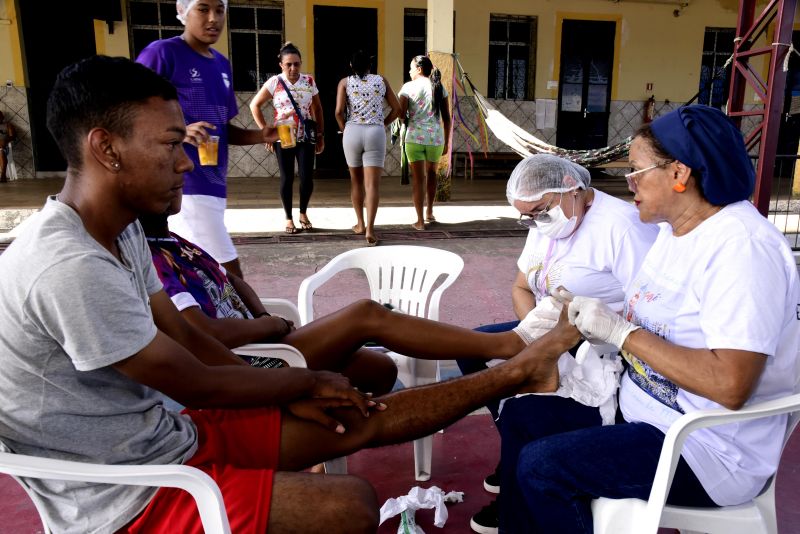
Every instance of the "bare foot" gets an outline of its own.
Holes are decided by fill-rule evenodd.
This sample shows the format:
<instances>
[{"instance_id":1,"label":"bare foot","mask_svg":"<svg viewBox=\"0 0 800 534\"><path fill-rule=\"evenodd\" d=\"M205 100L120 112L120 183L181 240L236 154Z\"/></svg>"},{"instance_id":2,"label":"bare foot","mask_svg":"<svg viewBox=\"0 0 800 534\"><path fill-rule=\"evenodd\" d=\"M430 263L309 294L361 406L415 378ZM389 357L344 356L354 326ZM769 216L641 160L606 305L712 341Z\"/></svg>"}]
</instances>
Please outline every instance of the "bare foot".
<instances>
[{"instance_id":1,"label":"bare foot","mask_svg":"<svg viewBox=\"0 0 800 534\"><path fill-rule=\"evenodd\" d=\"M415 230L420 231L424 230L425 228L424 222L420 221L417 222L411 225Z\"/></svg>"},{"instance_id":2,"label":"bare foot","mask_svg":"<svg viewBox=\"0 0 800 534\"><path fill-rule=\"evenodd\" d=\"M364 226L361 226L358 224L351 226L351 228L354 234L364 234L365 230Z\"/></svg>"},{"instance_id":3,"label":"bare foot","mask_svg":"<svg viewBox=\"0 0 800 534\"><path fill-rule=\"evenodd\" d=\"M559 385L559 377L557 363L562 354L578 343L581 338L580 333L574 326L570 325L567 319L567 307L565 306L555 328L532 343L510 361L522 365L528 377L518 392L553 392L557 390Z\"/></svg>"},{"instance_id":4,"label":"bare foot","mask_svg":"<svg viewBox=\"0 0 800 534\"><path fill-rule=\"evenodd\" d=\"M325 472L325 468L323 463L320 463L308 469L308 472L316 474L324 474Z\"/></svg>"}]
</instances>

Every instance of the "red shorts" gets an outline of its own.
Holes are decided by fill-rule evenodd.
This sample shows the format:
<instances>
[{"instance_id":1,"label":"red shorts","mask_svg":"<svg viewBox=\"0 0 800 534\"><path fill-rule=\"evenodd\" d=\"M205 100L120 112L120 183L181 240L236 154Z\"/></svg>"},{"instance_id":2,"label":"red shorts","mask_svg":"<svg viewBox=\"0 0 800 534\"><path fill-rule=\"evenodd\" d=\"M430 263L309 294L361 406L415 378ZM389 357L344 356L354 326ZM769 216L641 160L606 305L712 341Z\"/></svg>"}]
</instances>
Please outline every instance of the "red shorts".
<instances>
[{"instance_id":1,"label":"red shorts","mask_svg":"<svg viewBox=\"0 0 800 534\"><path fill-rule=\"evenodd\" d=\"M272 493L273 475L278 463L279 453L281 411L276 408L239 410L183 410L191 418L198 430L198 451L184 464L200 469L216 481L222 493L232 533L264 534L267 530ZM119 532L130 533L189 533L204 534L196 503L189 493L177 488L160 488L142 513Z\"/></svg>"}]
</instances>

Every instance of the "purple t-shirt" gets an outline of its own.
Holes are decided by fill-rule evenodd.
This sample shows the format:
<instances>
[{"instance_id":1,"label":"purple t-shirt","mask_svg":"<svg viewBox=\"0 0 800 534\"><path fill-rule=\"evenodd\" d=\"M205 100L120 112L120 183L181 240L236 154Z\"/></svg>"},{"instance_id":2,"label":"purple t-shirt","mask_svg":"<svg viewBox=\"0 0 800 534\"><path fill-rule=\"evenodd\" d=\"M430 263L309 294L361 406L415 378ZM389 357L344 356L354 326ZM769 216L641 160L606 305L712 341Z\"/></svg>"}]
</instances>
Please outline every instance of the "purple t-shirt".
<instances>
[{"instance_id":1,"label":"purple t-shirt","mask_svg":"<svg viewBox=\"0 0 800 534\"><path fill-rule=\"evenodd\" d=\"M197 148L187 143L183 146L195 165L193 172L185 173L184 194L206 195L225 198L228 155L228 122L238 114L238 108L232 84L232 73L230 63L223 55L212 49L213 58L205 57L195 52L180 36L151 42L140 54L136 61L150 68L167 79L176 87L186 124L205 121L216 126L216 130L209 130L209 134L220 136L217 166L200 166Z\"/></svg>"},{"instance_id":2,"label":"purple t-shirt","mask_svg":"<svg viewBox=\"0 0 800 534\"><path fill-rule=\"evenodd\" d=\"M161 238L147 237L148 243L156 270L166 292L180 311L192 306L198 306L210 318L233 318L248 319L253 317L216 261L199 247L175 234L170 232L171 237Z\"/></svg>"}]
</instances>

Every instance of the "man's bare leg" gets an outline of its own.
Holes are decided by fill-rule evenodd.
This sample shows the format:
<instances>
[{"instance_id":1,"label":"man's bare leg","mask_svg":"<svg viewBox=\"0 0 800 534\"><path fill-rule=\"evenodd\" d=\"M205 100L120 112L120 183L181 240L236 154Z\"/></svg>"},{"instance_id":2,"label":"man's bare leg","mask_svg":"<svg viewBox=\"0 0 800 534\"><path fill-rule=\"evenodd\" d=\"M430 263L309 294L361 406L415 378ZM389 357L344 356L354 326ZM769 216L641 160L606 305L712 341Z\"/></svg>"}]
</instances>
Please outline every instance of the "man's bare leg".
<instances>
[{"instance_id":1,"label":"man's bare leg","mask_svg":"<svg viewBox=\"0 0 800 534\"><path fill-rule=\"evenodd\" d=\"M314 422L299 418L284 410L281 432L279 470L296 471L328 459L349 454L362 448L382 446L411 440L427 435L457 420L493 398L511 395L521 391L554 391L558 386L557 361L561 354L579 340L578 331L569 325L564 311L558 325L550 332L530 345L521 353L504 364L451 381L399 391L381 398L388 408L384 411L374 411L367 419L353 409L336 409L330 414L345 427L345 433L338 434ZM368 483L347 475L319 475L278 472L275 479L269 527L271 532L374 532L377 527L378 502ZM308 514L308 502L316 503L314 513Z\"/></svg>"},{"instance_id":2,"label":"man's bare leg","mask_svg":"<svg viewBox=\"0 0 800 534\"><path fill-rule=\"evenodd\" d=\"M390 311L378 303L364 299L356 302L336 312L316 320L284 337L281 341L293 345L305 355L311 368L336 369L348 357L369 341L374 341L396 352L423 359L478 358L482 359L509 358L517 354L526 347L523 341L515 332L484 333Z\"/></svg>"},{"instance_id":3,"label":"man's bare leg","mask_svg":"<svg viewBox=\"0 0 800 534\"><path fill-rule=\"evenodd\" d=\"M317 423L298 418L287 412L283 420L281 440L280 469L296 471L328 459L346 455L366 447L374 447L404 442L426 436L455 421L492 399L510 396L522 391L555 391L558 386L557 362L562 353L574 346L579 338L576 330L568 324L564 315L556 328L530 345L518 355L503 364L478 373L436 384L402 390L379 398L388 408L384 411L374 411L367 419L354 409L340 409L330 412L332 419L344 425L344 433L337 434Z\"/></svg>"},{"instance_id":4,"label":"man's bare leg","mask_svg":"<svg viewBox=\"0 0 800 534\"><path fill-rule=\"evenodd\" d=\"M377 530L379 518L379 504L374 490L368 482L353 476L330 475L302 473L276 472L273 484L273 497L270 509L268 528L269 534L323 532L332 534L337 533L373 533Z\"/></svg>"}]
</instances>

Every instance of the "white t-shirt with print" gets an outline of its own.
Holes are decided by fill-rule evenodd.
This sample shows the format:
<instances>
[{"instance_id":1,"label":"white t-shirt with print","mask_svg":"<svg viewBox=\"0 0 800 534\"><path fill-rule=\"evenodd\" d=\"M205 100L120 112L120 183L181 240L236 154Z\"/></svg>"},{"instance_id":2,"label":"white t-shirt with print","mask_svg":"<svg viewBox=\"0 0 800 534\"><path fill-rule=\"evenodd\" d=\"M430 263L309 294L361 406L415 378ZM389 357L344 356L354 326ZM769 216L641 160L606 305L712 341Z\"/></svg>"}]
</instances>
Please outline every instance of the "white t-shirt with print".
<instances>
[{"instance_id":1,"label":"white t-shirt with print","mask_svg":"<svg viewBox=\"0 0 800 534\"><path fill-rule=\"evenodd\" d=\"M433 111L433 100L432 85L429 78L424 76L419 77L403 85L397 96L407 96L409 119L405 142L423 145L436 146L444 144L443 129L441 122L441 113L437 116ZM447 89L442 86L444 99L448 97Z\"/></svg>"},{"instance_id":2,"label":"white t-shirt with print","mask_svg":"<svg viewBox=\"0 0 800 534\"><path fill-rule=\"evenodd\" d=\"M282 73L271 77L265 83L266 88L273 96L272 103L274 110L274 118L275 122L286 119L293 119L297 127L297 138L301 141L304 137L304 127L297 115L293 105L278 78L282 79L291 92L294 99L305 119L311 118L311 106L313 97L319 93L312 76L305 74L301 74L297 82L293 85Z\"/></svg>"},{"instance_id":3,"label":"white t-shirt with print","mask_svg":"<svg viewBox=\"0 0 800 534\"><path fill-rule=\"evenodd\" d=\"M567 238L553 240L541 234L534 228L530 230L525 246L518 260L518 268L525 275L537 301L549 295L553 289L562 286L576 295L598 298L620 310L627 285L636 273L647 252L658 234L658 226L642 223L639 219L638 210L632 205L595 189L593 202L577 230Z\"/></svg>"},{"instance_id":4,"label":"white t-shirt with print","mask_svg":"<svg viewBox=\"0 0 800 534\"><path fill-rule=\"evenodd\" d=\"M800 321L798 315L800 292L796 266L784 236L746 200L726 207L686 235L675 238L669 225L662 224L659 236L626 293L625 318L676 345L693 348L736 349L765 354L768 362L747 404L765 401L793 393L798 378L797 355L800 339ZM712 499L719 505L736 505L754 497L777 468L786 426L786 415L697 430L687 438L682 454ZM681 414L722 406L710 400L683 390L635 357L625 354L631 363L621 383L620 405L626 421L650 423L665 432Z\"/></svg>"}]
</instances>

